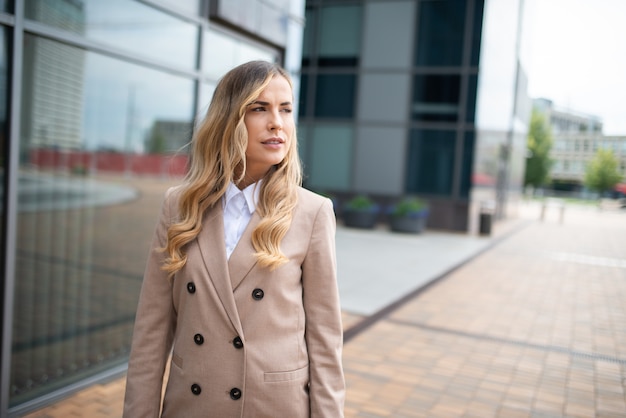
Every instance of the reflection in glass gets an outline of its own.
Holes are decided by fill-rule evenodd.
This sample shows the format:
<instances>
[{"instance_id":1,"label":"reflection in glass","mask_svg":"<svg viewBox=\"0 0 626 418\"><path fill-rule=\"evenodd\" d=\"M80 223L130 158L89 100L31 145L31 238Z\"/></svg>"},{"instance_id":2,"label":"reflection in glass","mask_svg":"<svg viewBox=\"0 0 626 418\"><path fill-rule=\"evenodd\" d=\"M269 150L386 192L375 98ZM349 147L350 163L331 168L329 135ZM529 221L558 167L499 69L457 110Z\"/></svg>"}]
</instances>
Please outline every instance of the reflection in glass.
<instances>
[{"instance_id":1,"label":"reflection in glass","mask_svg":"<svg viewBox=\"0 0 626 418\"><path fill-rule=\"evenodd\" d=\"M224 20L235 26L246 30L277 45L284 46L287 42L287 29L290 17L290 4L290 0L217 0L213 0L210 9L211 17L220 20Z\"/></svg>"},{"instance_id":2,"label":"reflection in glass","mask_svg":"<svg viewBox=\"0 0 626 418\"><path fill-rule=\"evenodd\" d=\"M27 1L25 5L25 14L27 18L84 36L90 39L137 53L138 55L190 69L195 69L198 27L139 2L130 0L84 0L80 1Z\"/></svg>"},{"instance_id":3,"label":"reflection in glass","mask_svg":"<svg viewBox=\"0 0 626 418\"><path fill-rule=\"evenodd\" d=\"M24 41L24 58L21 157L19 169L15 296L10 403L16 405L77 381L126 361L139 289L152 233L164 190L184 173L187 156L183 152L175 153L190 139L193 115L193 81L114 59L27 34Z\"/></svg>"},{"instance_id":4,"label":"reflection in glass","mask_svg":"<svg viewBox=\"0 0 626 418\"><path fill-rule=\"evenodd\" d=\"M171 6L182 11L194 14L198 14L200 11L200 5L202 0L161 0L161 2L167 3Z\"/></svg>"},{"instance_id":5,"label":"reflection in glass","mask_svg":"<svg viewBox=\"0 0 626 418\"><path fill-rule=\"evenodd\" d=\"M203 44L203 68L205 73L210 77L217 80L223 76L227 71L240 64L253 60L263 60L271 62L278 62L278 52L274 50L257 46L214 30L208 30L205 34L205 40Z\"/></svg>"}]
</instances>

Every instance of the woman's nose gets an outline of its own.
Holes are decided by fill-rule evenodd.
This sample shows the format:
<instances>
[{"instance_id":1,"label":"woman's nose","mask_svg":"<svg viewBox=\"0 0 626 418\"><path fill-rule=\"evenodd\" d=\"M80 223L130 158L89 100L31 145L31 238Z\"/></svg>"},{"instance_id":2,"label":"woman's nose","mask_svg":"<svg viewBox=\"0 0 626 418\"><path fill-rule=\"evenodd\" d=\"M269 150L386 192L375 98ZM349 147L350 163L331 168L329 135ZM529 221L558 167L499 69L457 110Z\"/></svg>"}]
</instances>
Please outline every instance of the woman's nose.
<instances>
[{"instance_id":1,"label":"woman's nose","mask_svg":"<svg viewBox=\"0 0 626 418\"><path fill-rule=\"evenodd\" d=\"M282 119L278 113L279 112L272 112L272 115L269 124L269 129L272 131L277 130L281 130L283 126L283 124Z\"/></svg>"}]
</instances>

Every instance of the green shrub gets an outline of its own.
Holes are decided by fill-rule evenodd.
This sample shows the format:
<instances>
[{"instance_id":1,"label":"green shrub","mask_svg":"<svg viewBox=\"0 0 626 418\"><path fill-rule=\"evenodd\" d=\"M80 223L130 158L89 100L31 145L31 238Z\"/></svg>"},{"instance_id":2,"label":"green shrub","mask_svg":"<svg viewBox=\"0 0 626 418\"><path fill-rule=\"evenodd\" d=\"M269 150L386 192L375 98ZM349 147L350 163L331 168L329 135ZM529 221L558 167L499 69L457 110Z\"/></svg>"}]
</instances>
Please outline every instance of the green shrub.
<instances>
[{"instance_id":1,"label":"green shrub","mask_svg":"<svg viewBox=\"0 0 626 418\"><path fill-rule=\"evenodd\" d=\"M375 211L378 209L378 205L366 195L359 195L354 197L345 204L345 209L349 210L360 211Z\"/></svg>"},{"instance_id":2,"label":"green shrub","mask_svg":"<svg viewBox=\"0 0 626 418\"><path fill-rule=\"evenodd\" d=\"M428 207L427 203L423 200L416 197L406 197L393 206L391 211L391 215L397 217L407 217L418 216L423 215L428 213Z\"/></svg>"}]
</instances>

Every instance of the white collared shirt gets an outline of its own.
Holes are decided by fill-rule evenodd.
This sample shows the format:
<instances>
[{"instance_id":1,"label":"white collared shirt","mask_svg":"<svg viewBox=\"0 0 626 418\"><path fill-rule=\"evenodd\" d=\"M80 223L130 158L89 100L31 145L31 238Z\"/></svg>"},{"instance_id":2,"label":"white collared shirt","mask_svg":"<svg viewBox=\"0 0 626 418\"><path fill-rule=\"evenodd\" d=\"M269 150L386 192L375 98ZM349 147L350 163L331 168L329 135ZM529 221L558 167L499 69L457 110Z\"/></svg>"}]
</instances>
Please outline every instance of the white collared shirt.
<instances>
[{"instance_id":1,"label":"white collared shirt","mask_svg":"<svg viewBox=\"0 0 626 418\"><path fill-rule=\"evenodd\" d=\"M230 183L222 201L224 210L224 229L227 258L229 259L243 233L250 221L255 210L259 197L261 181L250 185L241 191L234 183Z\"/></svg>"}]
</instances>

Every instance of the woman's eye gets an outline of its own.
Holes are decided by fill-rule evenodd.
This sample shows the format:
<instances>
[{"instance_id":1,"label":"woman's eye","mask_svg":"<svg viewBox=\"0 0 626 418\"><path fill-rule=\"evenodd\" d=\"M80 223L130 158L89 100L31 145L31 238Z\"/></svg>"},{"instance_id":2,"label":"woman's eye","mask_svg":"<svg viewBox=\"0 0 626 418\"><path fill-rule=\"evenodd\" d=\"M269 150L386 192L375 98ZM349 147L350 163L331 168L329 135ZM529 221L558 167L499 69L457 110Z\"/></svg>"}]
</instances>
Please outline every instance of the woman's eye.
<instances>
[{"instance_id":1,"label":"woman's eye","mask_svg":"<svg viewBox=\"0 0 626 418\"><path fill-rule=\"evenodd\" d=\"M283 108L282 111L286 113L291 113L292 111L292 109L290 108Z\"/></svg>"},{"instance_id":2,"label":"woman's eye","mask_svg":"<svg viewBox=\"0 0 626 418\"><path fill-rule=\"evenodd\" d=\"M263 107L254 107L256 108L252 108L253 113L254 112L258 112L263 111L266 109Z\"/></svg>"}]
</instances>

